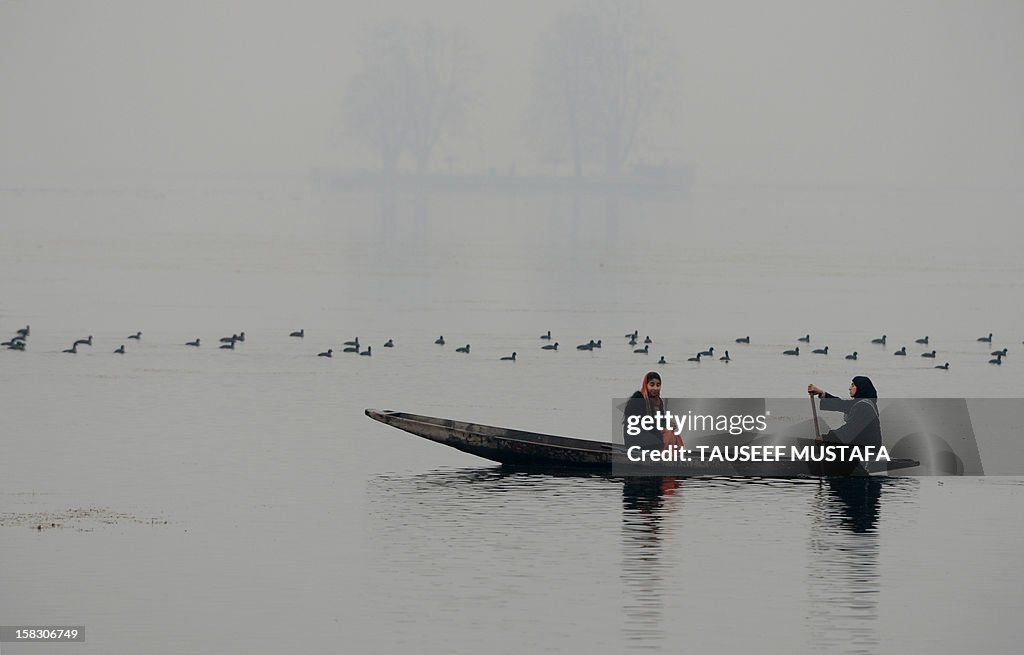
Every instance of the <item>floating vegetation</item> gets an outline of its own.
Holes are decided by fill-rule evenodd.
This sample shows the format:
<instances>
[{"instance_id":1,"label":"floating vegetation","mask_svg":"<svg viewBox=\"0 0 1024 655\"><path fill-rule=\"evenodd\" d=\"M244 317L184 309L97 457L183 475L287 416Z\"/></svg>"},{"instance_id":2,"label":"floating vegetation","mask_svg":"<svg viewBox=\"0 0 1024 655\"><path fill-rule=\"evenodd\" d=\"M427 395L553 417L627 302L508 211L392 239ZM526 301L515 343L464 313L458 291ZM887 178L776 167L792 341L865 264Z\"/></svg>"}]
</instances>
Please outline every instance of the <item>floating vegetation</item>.
<instances>
[{"instance_id":1,"label":"floating vegetation","mask_svg":"<svg viewBox=\"0 0 1024 655\"><path fill-rule=\"evenodd\" d=\"M0 527L27 528L39 531L51 529L70 529L87 532L107 526L131 524L136 525L167 525L168 521L162 517L142 517L104 507L91 507L89 508L73 508L65 510L33 512L0 512Z\"/></svg>"}]
</instances>

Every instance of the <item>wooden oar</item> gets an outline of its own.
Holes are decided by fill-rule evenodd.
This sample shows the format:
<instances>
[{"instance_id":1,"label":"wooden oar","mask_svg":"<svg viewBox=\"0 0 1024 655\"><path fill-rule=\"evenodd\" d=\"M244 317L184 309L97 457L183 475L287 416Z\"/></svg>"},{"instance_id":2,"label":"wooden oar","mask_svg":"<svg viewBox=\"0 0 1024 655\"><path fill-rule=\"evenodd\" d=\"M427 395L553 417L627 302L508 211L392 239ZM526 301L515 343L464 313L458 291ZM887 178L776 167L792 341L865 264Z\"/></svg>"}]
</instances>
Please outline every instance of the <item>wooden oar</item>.
<instances>
[{"instance_id":1,"label":"wooden oar","mask_svg":"<svg viewBox=\"0 0 1024 655\"><path fill-rule=\"evenodd\" d=\"M815 445L821 445L823 441L820 432L816 408L814 401L815 394L809 393L812 409L812 413L815 431ZM818 469L819 483L824 475L824 469L823 460L818 463Z\"/></svg>"},{"instance_id":2,"label":"wooden oar","mask_svg":"<svg viewBox=\"0 0 1024 655\"><path fill-rule=\"evenodd\" d=\"M814 402L814 393L809 393L810 397L812 409L812 413L814 422L815 434L815 444L822 444L822 439L820 431L816 409L816 406Z\"/></svg>"}]
</instances>

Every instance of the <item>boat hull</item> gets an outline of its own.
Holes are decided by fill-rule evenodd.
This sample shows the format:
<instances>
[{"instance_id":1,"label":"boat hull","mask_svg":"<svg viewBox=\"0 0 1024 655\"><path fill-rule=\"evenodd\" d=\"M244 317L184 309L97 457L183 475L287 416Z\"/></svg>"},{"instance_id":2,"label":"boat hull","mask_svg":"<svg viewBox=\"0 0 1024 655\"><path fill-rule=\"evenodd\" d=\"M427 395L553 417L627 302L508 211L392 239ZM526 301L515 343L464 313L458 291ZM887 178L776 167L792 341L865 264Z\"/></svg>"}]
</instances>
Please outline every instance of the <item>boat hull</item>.
<instances>
[{"instance_id":1,"label":"boat hull","mask_svg":"<svg viewBox=\"0 0 1024 655\"><path fill-rule=\"evenodd\" d=\"M368 409L364 413L372 419L418 436L509 467L545 471L577 471L587 473L624 475L731 476L786 477L848 475L876 475L903 468L917 466L918 462L911 460L897 460L875 463L867 467L798 461L754 462L705 462L701 461L635 464L628 462L625 447L618 444L530 432L395 411Z\"/></svg>"}]
</instances>

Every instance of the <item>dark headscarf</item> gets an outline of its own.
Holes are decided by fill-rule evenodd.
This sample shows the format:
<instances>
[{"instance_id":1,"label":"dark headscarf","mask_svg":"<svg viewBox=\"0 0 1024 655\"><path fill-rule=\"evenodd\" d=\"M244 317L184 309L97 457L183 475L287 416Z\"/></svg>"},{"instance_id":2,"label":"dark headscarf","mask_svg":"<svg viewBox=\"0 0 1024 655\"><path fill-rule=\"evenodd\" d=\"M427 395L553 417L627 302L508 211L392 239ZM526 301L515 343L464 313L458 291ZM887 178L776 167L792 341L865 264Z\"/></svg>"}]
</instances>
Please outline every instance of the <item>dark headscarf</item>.
<instances>
[{"instance_id":1,"label":"dark headscarf","mask_svg":"<svg viewBox=\"0 0 1024 655\"><path fill-rule=\"evenodd\" d=\"M865 376L857 376L852 379L852 383L856 386L856 392L853 398L866 398L877 399L877 392L871 380Z\"/></svg>"}]
</instances>

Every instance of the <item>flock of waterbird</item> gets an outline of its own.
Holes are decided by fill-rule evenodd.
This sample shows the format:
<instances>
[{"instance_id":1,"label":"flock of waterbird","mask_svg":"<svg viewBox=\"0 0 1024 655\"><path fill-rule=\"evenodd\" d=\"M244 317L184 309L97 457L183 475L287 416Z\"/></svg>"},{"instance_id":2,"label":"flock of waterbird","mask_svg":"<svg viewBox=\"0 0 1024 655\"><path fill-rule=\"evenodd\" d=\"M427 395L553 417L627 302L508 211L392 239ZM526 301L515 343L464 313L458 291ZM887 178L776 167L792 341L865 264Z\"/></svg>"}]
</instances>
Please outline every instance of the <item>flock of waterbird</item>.
<instances>
[{"instance_id":1,"label":"flock of waterbird","mask_svg":"<svg viewBox=\"0 0 1024 655\"><path fill-rule=\"evenodd\" d=\"M25 327L17 330L15 334L10 340L0 343L0 347L5 347L9 350L26 351L31 329L30 324ZM235 350L238 343L244 343L246 339L245 331L227 337L223 337L218 340L218 348L222 350ZM354 353L364 356L372 356L372 347L367 346L365 350L361 350L358 336L354 341L348 341L343 344L343 353ZM79 346L93 346L93 334L85 338L75 340L69 348L62 350L62 353L77 354ZM200 338L181 343L183 346L199 348L203 345ZM290 332L289 337L305 338L305 329ZM143 332L139 331L134 334L128 335L125 339L141 341ZM122 344L112 352L116 354L126 354L126 344ZM317 354L321 357L333 357L333 348ZM393 340L389 339L383 346L389 348L394 347ZM465 351L468 352L468 344Z\"/></svg>"},{"instance_id":2,"label":"flock of waterbird","mask_svg":"<svg viewBox=\"0 0 1024 655\"><path fill-rule=\"evenodd\" d=\"M644 338L642 347L640 347L639 330L623 335L634 354L648 355L653 341L649 335ZM697 352L685 361L699 363L704 359L713 359L715 355L715 346L710 346L705 350ZM540 340L551 342L540 346L540 350L557 351L560 343L553 340L550 330L539 336ZM595 340L591 339L586 343L577 345L576 349L582 351L591 351L602 348L602 339ZM1008 348L990 352L990 364L1001 365L1003 357L1007 356ZM888 338L887 334L870 340L871 344L886 346ZM800 345L791 349L783 350L782 356L800 356ZM829 356L829 345L811 350L811 354ZM937 358L937 349L920 353L920 357L932 359ZM724 350L724 354L717 359L722 362L729 364L733 359L728 350ZM930 336L925 336L914 341L916 345L930 346ZM734 339L736 344L748 345L752 342L748 335ZM510 356L500 357L501 361L517 361L518 352L512 352ZM907 345L894 352L894 356L908 356ZM844 356L845 360L858 360L859 354L856 350ZM992 344L993 334L989 333L986 337L980 337L976 341ZM797 342L810 344L811 340L810 333L798 338ZM948 361L943 364L934 366L935 369L947 370L951 367ZM662 355L656 364L669 364L668 360ZM469 354L470 344L456 350ZM434 342L438 345L446 345L442 335Z\"/></svg>"},{"instance_id":3,"label":"flock of waterbird","mask_svg":"<svg viewBox=\"0 0 1024 655\"><path fill-rule=\"evenodd\" d=\"M0 343L0 347L5 347L9 350L26 351L28 339L31 333L30 325L17 330L15 334L10 340ZM236 343L245 341L245 331L220 339L220 349L234 349ZM63 353L78 354L78 346L93 346L93 334L87 337L75 340L69 348L62 350ZM128 340L142 341L142 332L139 331L124 338ZM198 338L187 342L181 345L192 347L200 347L202 341ZM112 352L116 354L126 354L126 346L122 344Z\"/></svg>"},{"instance_id":4,"label":"flock of waterbird","mask_svg":"<svg viewBox=\"0 0 1024 655\"><path fill-rule=\"evenodd\" d=\"M993 359L987 360L989 364L1002 365L1002 358L1006 356L1009 349L1005 347L1000 350L992 351L989 355ZM933 349L919 353L921 358L937 359L937 350ZM884 334L880 337L871 339L871 344L886 346L888 337ZM930 336L925 336L915 340L915 345L926 347L930 345ZM906 345L902 345L899 349L893 352L893 356L905 357L909 355ZM977 342L992 344L994 335L990 333L986 336L977 338ZM825 346L821 348L812 350L812 354L829 355L829 347ZM799 346L793 349L784 351L782 355L795 356L800 356ZM859 355L857 350L844 356L846 360L857 360ZM934 366L935 369L949 370L950 366L949 361L943 364ZM810 343L810 335L808 334L797 339L799 342ZM749 337L746 337L745 343L749 343ZM737 338L737 342L742 341Z\"/></svg>"},{"instance_id":5,"label":"flock of waterbird","mask_svg":"<svg viewBox=\"0 0 1024 655\"><path fill-rule=\"evenodd\" d=\"M653 339L646 335L641 348L638 330L623 335L635 355L649 355ZM11 339L0 344L10 350L25 351L31 331L30 325L17 330ZM357 337L343 343L341 352L368 357L372 356L372 346L367 345L364 350ZM236 344L246 342L245 331L218 339L218 348L224 350L235 350ZM538 338L544 343L538 347L544 351L559 351L559 345L549 330ZM76 340L62 353L77 354L79 346L93 347L93 335ZM686 361L698 363L715 357L715 346L709 346L706 350L700 351ZM1008 347L990 352L988 364L1001 365L1008 352ZM576 346L577 351L592 351L603 348L602 339L592 340ZM869 340L873 346L887 346L888 337L884 334L880 337ZM913 341L916 346L930 347L930 336L924 336ZM812 355L830 356L828 345L810 351ZM933 349L919 353L921 358L936 359L938 350ZM800 345L782 352L782 356L800 356ZM290 338L305 339L305 329L300 329L289 333ZM904 344L892 354L901 357L911 356ZM979 337L976 342L993 344L993 333ZM189 347L201 348L201 339L197 339L180 344ZM750 335L734 339L736 344L749 345L751 341ZM728 350L724 350L724 354L717 359L727 364L733 360ZM457 353L470 354L471 344L466 344L455 349ZM509 356L499 357L500 361L517 361L518 353L513 351ZM141 341L143 335L141 331L127 336L126 340ZM811 335L807 334L796 339L797 343L811 344ZM325 351L317 353L317 357L333 357L334 349L329 348ZM854 351L844 356L844 360L858 360L859 353ZM442 334L434 341L434 345L445 346L446 341ZM121 344L113 353L122 354L127 353L125 345ZM382 346L386 348L395 348L394 340L388 339ZM949 362L933 367L937 369L948 370L950 366ZM670 364L663 354L656 364Z\"/></svg>"},{"instance_id":6,"label":"flock of waterbird","mask_svg":"<svg viewBox=\"0 0 1024 655\"><path fill-rule=\"evenodd\" d=\"M694 356L687 359L688 362L701 362L702 358L714 358L714 346L709 346L707 350L697 352ZM1003 357L1007 356L1008 348L1004 348L990 352L990 364L1001 365ZM634 348L633 352L639 354L648 354L652 339L648 335L644 341L644 348ZM829 356L829 345L811 350L812 355ZM638 346L638 331L624 335L632 346ZM782 356L800 356L800 345L793 348L782 351ZM881 337L871 339L870 344L885 346L889 337L883 334ZM920 357L936 360L937 350L933 349L929 351L921 352ZM930 336L915 339L915 344L921 346L930 346ZM977 339L978 342L992 344L994 334L990 333ZM747 345L751 343L750 335L734 339L736 344ZM908 356L907 346L903 345L892 355L904 357ZM845 360L858 361L859 351L854 351L844 356ZM721 362L728 363L732 360L729 351L725 350L724 355L718 358ZM588 344L577 346L578 349L590 349L601 346L592 341ZM796 338L796 342L810 344L811 334ZM948 361L943 364L934 366L935 369L947 370L951 367ZM664 355L660 357L658 364L669 364ZM550 339L550 331L540 339Z\"/></svg>"}]
</instances>

